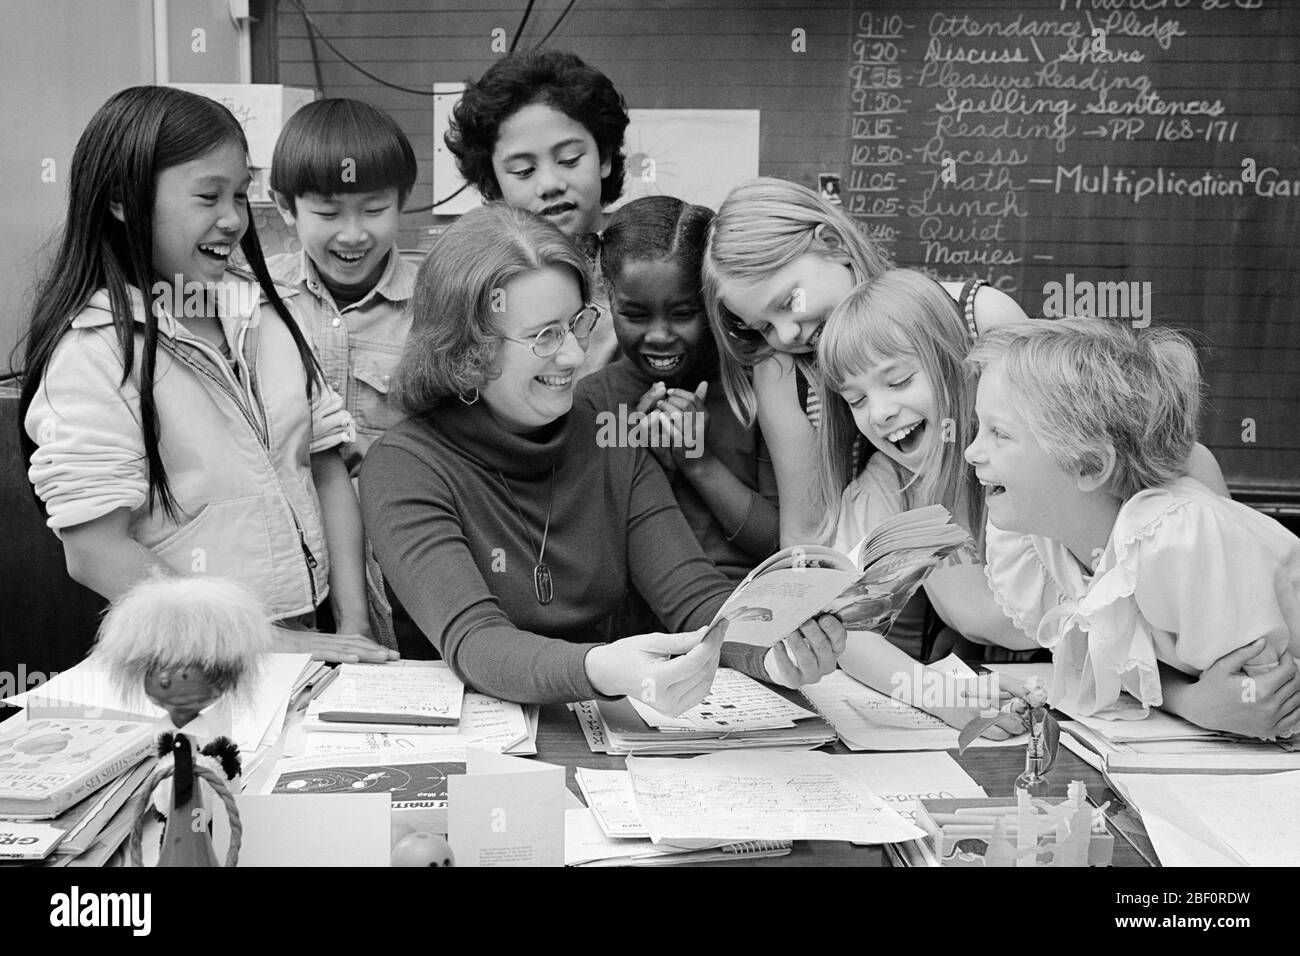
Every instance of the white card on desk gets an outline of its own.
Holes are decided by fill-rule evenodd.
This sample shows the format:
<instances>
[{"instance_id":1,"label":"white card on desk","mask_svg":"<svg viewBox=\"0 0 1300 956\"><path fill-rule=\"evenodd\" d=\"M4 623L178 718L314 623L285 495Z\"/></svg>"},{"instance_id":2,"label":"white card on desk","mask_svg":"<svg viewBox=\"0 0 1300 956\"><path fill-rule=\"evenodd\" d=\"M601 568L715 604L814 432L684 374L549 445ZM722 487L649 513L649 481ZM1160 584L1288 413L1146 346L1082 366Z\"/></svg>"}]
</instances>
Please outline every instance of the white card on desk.
<instances>
[{"instance_id":1,"label":"white card on desk","mask_svg":"<svg viewBox=\"0 0 1300 956\"><path fill-rule=\"evenodd\" d=\"M564 767L472 749L467 751L467 773L448 778L448 837L458 866L564 866L565 771Z\"/></svg>"},{"instance_id":2,"label":"white card on desk","mask_svg":"<svg viewBox=\"0 0 1300 956\"><path fill-rule=\"evenodd\" d=\"M390 865L391 843L390 799L388 793L364 793L360 794L242 795L237 797L243 834L238 863L240 867L273 866L307 866L386 867ZM215 813L213 839L218 859L224 861L229 835L225 813Z\"/></svg>"}]
</instances>

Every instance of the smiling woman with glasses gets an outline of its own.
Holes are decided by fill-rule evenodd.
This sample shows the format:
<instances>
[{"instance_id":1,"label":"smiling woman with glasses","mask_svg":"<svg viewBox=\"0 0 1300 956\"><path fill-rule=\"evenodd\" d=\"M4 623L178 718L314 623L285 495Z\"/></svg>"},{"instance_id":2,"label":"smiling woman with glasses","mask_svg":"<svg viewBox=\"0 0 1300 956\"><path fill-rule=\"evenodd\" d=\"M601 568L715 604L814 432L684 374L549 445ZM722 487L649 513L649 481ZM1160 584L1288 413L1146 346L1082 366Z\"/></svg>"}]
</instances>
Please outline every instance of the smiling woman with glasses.
<instances>
[{"instance_id":1,"label":"smiling woman with glasses","mask_svg":"<svg viewBox=\"0 0 1300 956\"><path fill-rule=\"evenodd\" d=\"M766 649L722 643L725 627L707 627L730 591L727 579L706 559L659 466L642 447L598 447L594 409L573 407L573 383L601 311L590 304L593 283L584 256L558 228L534 214L495 202L464 215L438 240L420 270L413 299L413 324L392 390L409 416L370 448L360 477L365 524L392 595L400 650L404 658L442 657L474 689L504 699L533 704L655 691L655 707L672 715L688 709L706 696L719 661L764 680ZM833 618L821 618L786 638L800 682L815 680L831 669L844 645L844 628ZM609 632L630 584L673 633L626 636Z\"/></svg>"}]
</instances>

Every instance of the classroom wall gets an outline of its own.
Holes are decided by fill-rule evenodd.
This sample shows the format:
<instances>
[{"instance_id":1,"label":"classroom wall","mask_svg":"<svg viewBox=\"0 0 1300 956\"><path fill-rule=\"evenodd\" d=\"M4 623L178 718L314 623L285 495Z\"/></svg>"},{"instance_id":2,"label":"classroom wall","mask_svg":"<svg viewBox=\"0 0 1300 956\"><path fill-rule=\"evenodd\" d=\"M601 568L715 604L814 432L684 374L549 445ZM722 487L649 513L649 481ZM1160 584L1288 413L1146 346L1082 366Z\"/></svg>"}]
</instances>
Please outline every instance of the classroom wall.
<instances>
[{"instance_id":1,"label":"classroom wall","mask_svg":"<svg viewBox=\"0 0 1300 956\"><path fill-rule=\"evenodd\" d=\"M848 124L848 82L844 64L853 26L848 2L800 2L793 0L682 2L659 0L585 0L573 8L546 46L570 50L607 73L632 108L720 108L761 110L760 173L816 185L818 172L842 172ZM459 0L386 0L381 6L358 0L310 0L306 5L318 27L338 49L366 70L399 85L431 92L433 83L477 78L502 55L491 50L494 28L514 38L526 3L521 0L478 0L470 10ZM317 39L318 62L325 95L359 98L394 114L412 140L420 175L410 205L417 208L432 203L432 98L384 87L346 65ZM300 10L288 1L277 4L278 76L254 79L308 87L317 85L311 47ZM520 50L537 44L560 16L567 0L537 0L520 39ZM413 248L435 221L430 213L404 216L401 244ZM806 51L793 51L792 30L804 30Z\"/></svg>"},{"instance_id":2,"label":"classroom wall","mask_svg":"<svg viewBox=\"0 0 1300 956\"><path fill-rule=\"evenodd\" d=\"M1294 366L1300 348L1290 315L1296 292L1295 221L1300 204L1294 196L1236 201L1174 196L1134 203L1093 189L1044 189L1058 163L1149 173L1239 175L1243 155L1289 179L1296 168L1296 61L1300 32L1292 4L1145 4L1135 0L838 0L695 0L593 0L576 5L545 46L572 50L609 74L632 107L711 107L761 110L760 173L816 186L819 172L844 173L846 209L877 231L902 265L927 265L949 279L979 274L999 283L1031 314L1041 314L1047 284L1076 273L1093 281L1142 280L1159 295L1158 318L1198 335L1208 397L1201 432L1236 491L1270 503L1300 503L1300 444L1294 424L1300 401ZM1224 121L1198 127L1193 141L1147 116L1143 136L1124 141L1083 126L1092 92L1044 87L1039 106L1060 95L1071 99L1072 139L1065 157L1038 142L1028 167L973 159L951 191L967 199L1017 193L1015 213L975 217L958 210L945 225L976 238L943 243L956 258L931 260L917 229L936 217L905 212L936 175L936 160L917 147L933 142L942 98L958 90L918 79L922 66L946 55L932 25L964 16L1011 29L1025 20L1051 25L1097 17L1121 7L1111 28L1123 64L1057 66L1063 42L1045 44L1055 67L1083 83L1091 72L1106 77L1144 78L1168 99L1223 101ZM479 77L501 54L492 47L493 30L515 37L526 0L476 0L473 10L458 9L458 0L305 0L319 31L362 68L416 93L390 89L364 76L316 39L315 58L300 8L282 0L275 21L278 81L369 101L395 115L411 137L421 167L412 207L433 202L430 86L435 82ZM976 103L967 124L990 132L963 134L950 149L1024 147L1022 103L993 97L986 106L967 88ZM520 36L521 50L537 45L566 6L565 0L539 0ZM401 240L405 247L426 246L433 217L426 212L406 215ZM1034 74L1039 57L969 67L972 76ZM867 155L874 139L905 150L896 170L882 171L879 155ZM968 40L968 47L995 55L1016 43L993 35ZM794 30L804 30L806 51L796 52ZM1005 233L982 235L995 218ZM1110 98L1132 107L1131 96L1112 92ZM1158 25L1171 35L1164 40L1149 36ZM1112 103L1109 115L1132 117Z\"/></svg>"}]
</instances>

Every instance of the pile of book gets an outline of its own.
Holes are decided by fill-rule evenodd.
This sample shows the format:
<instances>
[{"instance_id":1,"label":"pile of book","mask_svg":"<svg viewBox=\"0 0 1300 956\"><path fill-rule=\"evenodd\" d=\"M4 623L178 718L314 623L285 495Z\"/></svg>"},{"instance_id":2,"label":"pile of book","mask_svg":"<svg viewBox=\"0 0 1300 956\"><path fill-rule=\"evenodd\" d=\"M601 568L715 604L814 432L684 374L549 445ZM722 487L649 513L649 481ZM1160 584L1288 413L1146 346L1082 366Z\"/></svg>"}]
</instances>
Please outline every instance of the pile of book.
<instances>
[{"instance_id":1,"label":"pile of book","mask_svg":"<svg viewBox=\"0 0 1300 956\"><path fill-rule=\"evenodd\" d=\"M835 730L822 716L807 706L807 700L799 692L773 689L729 668L718 668L709 696L701 704L677 717L668 717L654 710L652 703L626 698L613 701L591 700L571 705L592 752L622 755L695 754L740 748L771 747L809 749L835 740Z\"/></svg>"},{"instance_id":2,"label":"pile of book","mask_svg":"<svg viewBox=\"0 0 1300 956\"><path fill-rule=\"evenodd\" d=\"M1143 720L1113 720L1094 717L1079 717L1061 723L1063 745L1106 775L1132 773L1255 773L1300 770L1300 743L1289 740L1263 741L1203 729L1169 713L1154 709Z\"/></svg>"},{"instance_id":3,"label":"pile of book","mask_svg":"<svg viewBox=\"0 0 1300 956\"><path fill-rule=\"evenodd\" d=\"M125 841L134 823L133 798L141 790L157 761L155 746L156 725L145 722L67 718L34 718L18 715L0 724L0 861L43 861L46 866L102 866Z\"/></svg>"},{"instance_id":4,"label":"pile of book","mask_svg":"<svg viewBox=\"0 0 1300 956\"><path fill-rule=\"evenodd\" d=\"M397 661L383 664L344 664L336 668L311 702L302 721L303 738L293 755L280 760L258 786L259 793L282 795L389 793L394 829L446 833L449 777L467 772L466 747L516 755L535 754L539 710L468 691L444 661Z\"/></svg>"},{"instance_id":5,"label":"pile of book","mask_svg":"<svg viewBox=\"0 0 1300 956\"><path fill-rule=\"evenodd\" d=\"M213 706L228 708L218 722L229 727L228 735L240 749L243 779L247 780L273 750L284 728L287 714L313 693L331 670L328 665L312 660L308 654L266 654L255 683L241 702L231 705L221 702ZM28 718L79 718L153 722L155 734L162 731L167 713L152 703L143 694L125 695L114 686L107 673L90 661L83 661L34 689L7 699L7 703L25 708Z\"/></svg>"}]
</instances>

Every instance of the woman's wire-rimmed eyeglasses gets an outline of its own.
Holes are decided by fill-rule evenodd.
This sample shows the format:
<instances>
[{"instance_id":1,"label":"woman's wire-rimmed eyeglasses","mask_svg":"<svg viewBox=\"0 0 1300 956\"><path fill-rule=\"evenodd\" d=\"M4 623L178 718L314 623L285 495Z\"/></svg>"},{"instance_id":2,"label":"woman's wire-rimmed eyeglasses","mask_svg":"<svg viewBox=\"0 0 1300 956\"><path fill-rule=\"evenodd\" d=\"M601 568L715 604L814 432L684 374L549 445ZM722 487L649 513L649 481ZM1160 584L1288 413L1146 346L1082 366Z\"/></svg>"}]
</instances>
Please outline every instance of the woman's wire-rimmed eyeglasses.
<instances>
[{"instance_id":1,"label":"woman's wire-rimmed eyeglasses","mask_svg":"<svg viewBox=\"0 0 1300 956\"><path fill-rule=\"evenodd\" d=\"M588 304L566 323L555 323L547 326L530 338L519 338L498 333L501 338L529 346L537 357L550 357L560 350L567 334L571 331L581 347L585 350L588 341L601 315L601 309L593 304Z\"/></svg>"}]
</instances>

